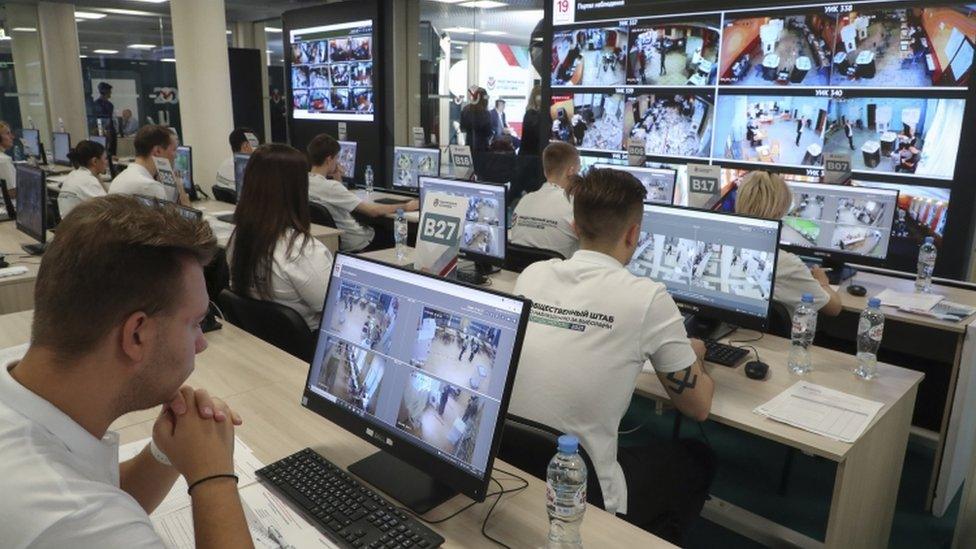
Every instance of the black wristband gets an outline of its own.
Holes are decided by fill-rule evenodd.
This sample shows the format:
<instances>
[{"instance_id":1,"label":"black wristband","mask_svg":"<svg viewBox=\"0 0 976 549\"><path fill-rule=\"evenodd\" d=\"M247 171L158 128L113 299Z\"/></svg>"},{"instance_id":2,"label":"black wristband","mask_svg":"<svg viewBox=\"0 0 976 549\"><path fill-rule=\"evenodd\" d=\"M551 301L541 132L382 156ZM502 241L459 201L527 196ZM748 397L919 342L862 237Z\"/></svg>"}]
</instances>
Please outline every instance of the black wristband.
<instances>
[{"instance_id":1,"label":"black wristband","mask_svg":"<svg viewBox=\"0 0 976 549\"><path fill-rule=\"evenodd\" d=\"M207 481L222 478L231 478L235 480L235 483L239 483L239 477L235 474L231 474L219 474L205 477L196 481L189 485L187 491L188 495L192 495L191 490L198 485Z\"/></svg>"}]
</instances>

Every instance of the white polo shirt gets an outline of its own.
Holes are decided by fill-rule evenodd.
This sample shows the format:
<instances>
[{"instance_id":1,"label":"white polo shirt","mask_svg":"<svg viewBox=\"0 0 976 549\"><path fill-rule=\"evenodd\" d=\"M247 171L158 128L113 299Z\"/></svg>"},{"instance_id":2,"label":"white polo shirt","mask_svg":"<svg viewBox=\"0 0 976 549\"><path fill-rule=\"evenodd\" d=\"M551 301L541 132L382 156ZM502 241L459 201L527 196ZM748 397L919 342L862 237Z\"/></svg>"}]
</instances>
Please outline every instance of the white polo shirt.
<instances>
[{"instance_id":1,"label":"white polo shirt","mask_svg":"<svg viewBox=\"0 0 976 549\"><path fill-rule=\"evenodd\" d=\"M824 290L820 283L814 278L810 270L797 255L779 249L777 260L775 279L773 291L773 299L785 305L792 316L795 307L799 304L804 293L811 293L814 299L814 306L818 311L829 301L830 297Z\"/></svg>"},{"instance_id":2,"label":"white polo shirt","mask_svg":"<svg viewBox=\"0 0 976 549\"><path fill-rule=\"evenodd\" d=\"M65 547L100 549L109 547L164 548L143 508L127 493L120 489L118 446L118 434L109 431L100 441L50 403L21 385L8 372L15 362L0 367L0 493L5 495L0 501L0 545L8 549Z\"/></svg>"},{"instance_id":3,"label":"white polo shirt","mask_svg":"<svg viewBox=\"0 0 976 549\"><path fill-rule=\"evenodd\" d=\"M330 250L321 242L311 236L302 247L302 237L298 237L289 254L288 243L294 231L289 229L276 245L273 254L270 277L271 301L290 307L302 316L311 331L318 329L332 268L333 256ZM233 234L227 251L229 264L233 265L233 255L237 237ZM250 298L265 299L254 288L249 291Z\"/></svg>"},{"instance_id":4,"label":"white polo shirt","mask_svg":"<svg viewBox=\"0 0 976 549\"><path fill-rule=\"evenodd\" d=\"M79 168L72 171L63 182L58 195L59 212L63 219L73 208L84 201L89 199L106 195L106 191L100 182L88 168Z\"/></svg>"},{"instance_id":5,"label":"white polo shirt","mask_svg":"<svg viewBox=\"0 0 976 549\"><path fill-rule=\"evenodd\" d=\"M230 189L236 191L236 179L234 157L232 156L223 161L218 168L215 185L224 188Z\"/></svg>"},{"instance_id":6,"label":"white polo shirt","mask_svg":"<svg viewBox=\"0 0 976 549\"><path fill-rule=\"evenodd\" d=\"M552 183L547 182L538 191L525 195L518 203L513 214L511 236L512 243L520 245L546 249L558 252L568 259L580 248L578 238L573 229L573 206L564 189Z\"/></svg>"},{"instance_id":7,"label":"white polo shirt","mask_svg":"<svg viewBox=\"0 0 976 549\"><path fill-rule=\"evenodd\" d=\"M320 174L309 173L309 201L324 205L332 215L338 228L343 231L340 240L340 250L345 251L358 251L368 246L376 235L372 227L364 227L355 220L351 213L362 201L340 182L326 178Z\"/></svg>"},{"instance_id":8,"label":"white polo shirt","mask_svg":"<svg viewBox=\"0 0 976 549\"><path fill-rule=\"evenodd\" d=\"M14 162L12 158L4 152L0 150L0 179L5 180L7 189L13 192L16 190L16 170Z\"/></svg>"},{"instance_id":9,"label":"white polo shirt","mask_svg":"<svg viewBox=\"0 0 976 549\"><path fill-rule=\"evenodd\" d=\"M151 173L146 168L134 162L129 164L127 168L117 175L111 184L109 189L108 194L117 194L142 195L151 196L163 200L172 200L163 184L155 180Z\"/></svg>"},{"instance_id":10,"label":"white polo shirt","mask_svg":"<svg viewBox=\"0 0 976 549\"><path fill-rule=\"evenodd\" d=\"M627 510L627 488L623 470L617 462L618 428L632 398L637 378L648 359L656 372L667 373L682 370L694 364L697 358L688 340L682 318L674 302L662 284L632 275L616 259L595 251L579 250L568 260L553 260L532 264L518 278L514 292L534 301L525 337L509 409L511 413L537 421L578 437L593 461L603 494L607 512L625 514Z\"/></svg>"}]
</instances>

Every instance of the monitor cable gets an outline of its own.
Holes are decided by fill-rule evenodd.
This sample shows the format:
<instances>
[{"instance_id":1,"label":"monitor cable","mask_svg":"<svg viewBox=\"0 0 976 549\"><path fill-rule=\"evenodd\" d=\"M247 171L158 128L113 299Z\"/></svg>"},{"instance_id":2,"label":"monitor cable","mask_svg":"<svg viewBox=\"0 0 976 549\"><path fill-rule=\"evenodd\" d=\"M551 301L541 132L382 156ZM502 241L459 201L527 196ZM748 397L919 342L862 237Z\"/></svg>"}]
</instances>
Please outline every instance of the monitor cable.
<instances>
[{"instance_id":1,"label":"monitor cable","mask_svg":"<svg viewBox=\"0 0 976 549\"><path fill-rule=\"evenodd\" d=\"M755 343L763 339L765 333L757 330L758 336L750 339L733 340L729 339L729 345L738 348L751 350L755 355L755 359L757 362L761 362L760 356L757 348L749 344Z\"/></svg>"}]
</instances>

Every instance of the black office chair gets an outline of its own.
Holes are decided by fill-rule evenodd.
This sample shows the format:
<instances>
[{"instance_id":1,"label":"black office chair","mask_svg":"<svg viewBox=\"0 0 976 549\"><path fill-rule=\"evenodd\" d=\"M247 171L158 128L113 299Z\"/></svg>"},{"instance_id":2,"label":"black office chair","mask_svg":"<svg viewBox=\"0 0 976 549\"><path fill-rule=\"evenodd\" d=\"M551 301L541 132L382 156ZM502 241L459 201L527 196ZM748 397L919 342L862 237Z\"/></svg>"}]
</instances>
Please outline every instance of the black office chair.
<instances>
[{"instance_id":1,"label":"black office chair","mask_svg":"<svg viewBox=\"0 0 976 549\"><path fill-rule=\"evenodd\" d=\"M334 218L328 208L322 204L309 201L310 219L311 223L325 226L333 228L338 228L334 219Z\"/></svg>"},{"instance_id":2,"label":"black office chair","mask_svg":"<svg viewBox=\"0 0 976 549\"><path fill-rule=\"evenodd\" d=\"M6 180L0 178L0 195L2 195L2 199L10 220L16 220L16 211L12 199L11 199Z\"/></svg>"},{"instance_id":3,"label":"black office chair","mask_svg":"<svg viewBox=\"0 0 976 549\"><path fill-rule=\"evenodd\" d=\"M217 186L215 186L212 188L214 199L220 201L232 204L237 204L237 194L235 190L233 190Z\"/></svg>"},{"instance_id":4,"label":"black office chair","mask_svg":"<svg viewBox=\"0 0 976 549\"><path fill-rule=\"evenodd\" d=\"M314 353L316 340L315 335L308 327L303 318L294 310L286 306L269 301L258 300L241 296L229 289L222 291L217 299L225 319L255 336L303 360L310 362Z\"/></svg>"},{"instance_id":5,"label":"black office chair","mask_svg":"<svg viewBox=\"0 0 976 549\"><path fill-rule=\"evenodd\" d=\"M524 418L510 414L505 417L505 424L498 452L498 457L510 464L542 480L546 480L548 463L556 452L558 437L564 433L546 425ZM587 486L587 502L600 508L604 508L602 492L594 465L581 442L579 452L586 465L588 473Z\"/></svg>"},{"instance_id":6,"label":"black office chair","mask_svg":"<svg viewBox=\"0 0 976 549\"><path fill-rule=\"evenodd\" d=\"M551 250L520 245L509 243L506 249L505 268L508 270L521 273L526 268L533 263L553 259L566 259L559 253Z\"/></svg>"},{"instance_id":7,"label":"black office chair","mask_svg":"<svg viewBox=\"0 0 976 549\"><path fill-rule=\"evenodd\" d=\"M783 304L774 300L771 305L769 321L767 332L778 337L790 338L792 331L792 319L789 309Z\"/></svg>"}]
</instances>

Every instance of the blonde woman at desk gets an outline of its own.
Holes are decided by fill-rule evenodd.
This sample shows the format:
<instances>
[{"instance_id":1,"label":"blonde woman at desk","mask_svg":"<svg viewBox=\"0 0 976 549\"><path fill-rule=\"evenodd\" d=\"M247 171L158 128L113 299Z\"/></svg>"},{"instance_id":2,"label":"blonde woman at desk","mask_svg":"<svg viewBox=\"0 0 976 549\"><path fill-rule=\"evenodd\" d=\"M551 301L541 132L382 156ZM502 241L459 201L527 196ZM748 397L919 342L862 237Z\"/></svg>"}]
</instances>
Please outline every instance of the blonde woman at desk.
<instances>
[{"instance_id":1,"label":"blonde woman at desk","mask_svg":"<svg viewBox=\"0 0 976 549\"><path fill-rule=\"evenodd\" d=\"M59 212L62 217L67 216L77 205L86 200L108 194L98 178L106 173L108 162L105 149L101 144L92 141L82 140L69 152L68 157L75 169L64 179L58 195Z\"/></svg>"},{"instance_id":2,"label":"blonde woman at desk","mask_svg":"<svg viewBox=\"0 0 976 549\"><path fill-rule=\"evenodd\" d=\"M773 299L785 306L791 313L806 292L814 296L814 305L822 315L837 316L842 310L841 298L829 285L826 273L819 267L808 268L796 255L779 249L776 268ZM773 220L780 220L790 211L792 204L792 193L781 175L763 171L755 171L744 176L738 186L736 201L736 213Z\"/></svg>"}]
</instances>

